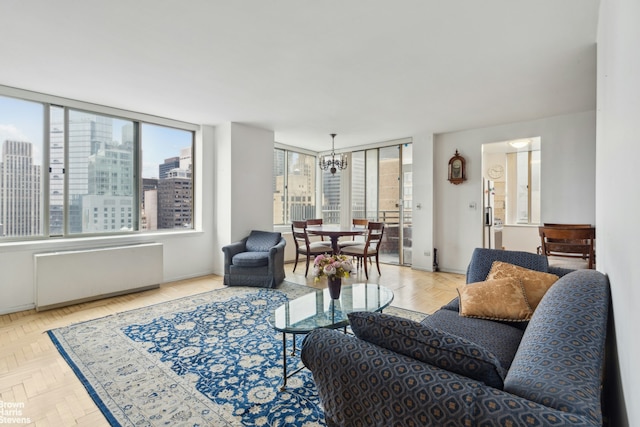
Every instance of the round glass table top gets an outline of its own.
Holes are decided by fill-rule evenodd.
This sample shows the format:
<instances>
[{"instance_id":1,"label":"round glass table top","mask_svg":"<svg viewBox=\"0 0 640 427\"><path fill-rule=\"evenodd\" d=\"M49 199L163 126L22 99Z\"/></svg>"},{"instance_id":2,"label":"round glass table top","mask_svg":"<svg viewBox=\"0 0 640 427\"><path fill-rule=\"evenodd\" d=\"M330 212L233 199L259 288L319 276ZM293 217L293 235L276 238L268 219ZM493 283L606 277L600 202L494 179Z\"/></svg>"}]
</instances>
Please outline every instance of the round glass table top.
<instances>
[{"instance_id":1,"label":"round glass table top","mask_svg":"<svg viewBox=\"0 0 640 427\"><path fill-rule=\"evenodd\" d=\"M392 301L394 297L393 292L386 287L375 284L359 284L343 285L341 291L339 299L333 300L329 295L328 289L318 289L303 296L287 302L276 309L268 320L272 327L279 331L289 333L307 333L318 328L340 328L348 325L348 313L359 311L367 311L371 312L380 311L387 307Z\"/></svg>"}]
</instances>

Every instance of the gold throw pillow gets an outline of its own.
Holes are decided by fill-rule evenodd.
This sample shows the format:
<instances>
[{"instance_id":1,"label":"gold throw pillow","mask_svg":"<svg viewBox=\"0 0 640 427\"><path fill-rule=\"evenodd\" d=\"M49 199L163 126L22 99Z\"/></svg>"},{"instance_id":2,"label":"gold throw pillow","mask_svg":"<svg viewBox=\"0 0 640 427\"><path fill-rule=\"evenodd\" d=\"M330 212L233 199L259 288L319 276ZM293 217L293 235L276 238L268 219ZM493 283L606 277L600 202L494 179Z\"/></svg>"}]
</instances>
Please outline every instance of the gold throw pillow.
<instances>
[{"instance_id":1,"label":"gold throw pillow","mask_svg":"<svg viewBox=\"0 0 640 427\"><path fill-rule=\"evenodd\" d=\"M460 308L459 315L466 317L472 317L492 320L513 321L529 321L533 312L527 301L522 284L519 279L511 278L506 278L473 283L457 288L460 301Z\"/></svg>"},{"instance_id":2,"label":"gold throw pillow","mask_svg":"<svg viewBox=\"0 0 640 427\"><path fill-rule=\"evenodd\" d=\"M486 279L487 280L510 278L516 278L521 280L523 285L528 302L534 311L547 291L559 278L558 276L553 274L531 270L526 268L499 261L494 261Z\"/></svg>"}]
</instances>

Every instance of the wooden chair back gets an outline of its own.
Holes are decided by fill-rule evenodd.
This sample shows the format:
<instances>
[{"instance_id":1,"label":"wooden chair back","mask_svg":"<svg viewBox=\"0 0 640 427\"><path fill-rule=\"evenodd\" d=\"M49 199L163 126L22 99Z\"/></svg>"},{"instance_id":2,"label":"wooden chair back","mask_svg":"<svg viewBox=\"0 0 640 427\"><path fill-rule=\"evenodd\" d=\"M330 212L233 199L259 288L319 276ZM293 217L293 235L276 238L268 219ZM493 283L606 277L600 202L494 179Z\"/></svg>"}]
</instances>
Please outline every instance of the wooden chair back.
<instances>
[{"instance_id":1,"label":"wooden chair back","mask_svg":"<svg viewBox=\"0 0 640 427\"><path fill-rule=\"evenodd\" d=\"M588 228L592 227L591 224L570 224L550 223L543 223L544 227L568 228Z\"/></svg>"},{"instance_id":2,"label":"wooden chair back","mask_svg":"<svg viewBox=\"0 0 640 427\"><path fill-rule=\"evenodd\" d=\"M369 221L368 219L355 218L353 219L352 220L352 225L355 229L356 228L368 229ZM365 235L359 236L354 235L353 237L352 235L352 241L354 242L358 241L362 243L366 240L366 236Z\"/></svg>"},{"instance_id":3,"label":"wooden chair back","mask_svg":"<svg viewBox=\"0 0 640 427\"><path fill-rule=\"evenodd\" d=\"M574 226L563 227L562 226L543 226L539 227L539 234L541 238L542 250L542 254L548 256L557 256L571 258L580 258L587 261L589 270L595 267L595 253L594 249L595 239L595 227L588 227L582 226L578 227Z\"/></svg>"},{"instance_id":4,"label":"wooden chair back","mask_svg":"<svg viewBox=\"0 0 640 427\"><path fill-rule=\"evenodd\" d=\"M366 246L369 250L373 249L377 252L382 241L383 236L384 232L384 222L372 222L374 221L368 223L368 228Z\"/></svg>"},{"instance_id":5,"label":"wooden chair back","mask_svg":"<svg viewBox=\"0 0 640 427\"><path fill-rule=\"evenodd\" d=\"M307 219L306 222L307 226L310 226L323 225L323 219L321 218L317 218L319 219ZM324 236L320 236L319 238L315 239L315 241L323 241L325 240ZM314 236L312 237L316 237L318 236Z\"/></svg>"},{"instance_id":6,"label":"wooden chair back","mask_svg":"<svg viewBox=\"0 0 640 427\"><path fill-rule=\"evenodd\" d=\"M367 228L369 223L369 220L367 219L356 218L352 219L352 225L357 228Z\"/></svg>"},{"instance_id":7,"label":"wooden chair back","mask_svg":"<svg viewBox=\"0 0 640 427\"><path fill-rule=\"evenodd\" d=\"M308 236L306 231L307 223L306 221L292 221L292 232L297 252L300 247L308 248L310 244Z\"/></svg>"}]
</instances>

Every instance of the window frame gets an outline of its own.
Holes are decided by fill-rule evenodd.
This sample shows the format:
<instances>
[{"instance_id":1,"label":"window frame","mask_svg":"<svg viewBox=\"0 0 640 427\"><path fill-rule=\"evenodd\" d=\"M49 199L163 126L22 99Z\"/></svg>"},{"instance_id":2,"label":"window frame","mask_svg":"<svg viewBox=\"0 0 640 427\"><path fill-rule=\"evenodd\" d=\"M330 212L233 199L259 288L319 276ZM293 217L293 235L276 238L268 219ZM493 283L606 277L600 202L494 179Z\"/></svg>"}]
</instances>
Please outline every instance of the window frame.
<instances>
[{"instance_id":1,"label":"window frame","mask_svg":"<svg viewBox=\"0 0 640 427\"><path fill-rule=\"evenodd\" d=\"M71 240L87 238L107 237L147 236L156 233L189 233L198 230L200 224L197 195L199 186L197 170L197 141L201 141L201 127L195 124L76 100L0 85L0 96L37 103L43 105L43 147L41 173L41 222L41 235L0 237L0 245L54 240ZM96 232L71 233L68 227L69 204L68 198L69 110L109 117L134 122L133 177L132 182L133 188L134 211L137 217L135 230L121 230L102 233ZM191 133L191 174L192 220L190 228L183 228L148 230L142 228L141 208L143 179L142 174L142 135L140 130L143 124L147 124L177 129ZM50 224L50 174L51 160L49 151L51 142L51 107L63 107L64 123L64 177L63 234L51 235Z\"/></svg>"},{"instance_id":2,"label":"window frame","mask_svg":"<svg viewBox=\"0 0 640 427\"><path fill-rule=\"evenodd\" d=\"M318 185L318 154L314 152L297 147L293 147L275 142L274 145L274 156L273 160L275 163L275 154L277 151L281 151L284 157L283 168L284 173L283 178L283 192L282 197L284 201L284 214L283 223L276 223L274 214L274 229L281 227L285 227L291 224L290 211L288 204L289 195L288 182L288 174L290 152L291 153L308 156L313 158L313 164L314 182L313 195L315 199L315 205L314 207L315 213L314 217L318 215ZM273 178L273 187L275 191L276 177L275 172Z\"/></svg>"}]
</instances>

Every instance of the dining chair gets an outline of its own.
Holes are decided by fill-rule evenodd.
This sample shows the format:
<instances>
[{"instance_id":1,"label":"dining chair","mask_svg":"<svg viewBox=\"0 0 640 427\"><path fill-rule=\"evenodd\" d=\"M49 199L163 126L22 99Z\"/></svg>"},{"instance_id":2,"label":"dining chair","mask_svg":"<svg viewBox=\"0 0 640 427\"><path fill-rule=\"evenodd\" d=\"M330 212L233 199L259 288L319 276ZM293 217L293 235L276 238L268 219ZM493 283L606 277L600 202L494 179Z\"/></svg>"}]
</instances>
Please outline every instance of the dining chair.
<instances>
[{"instance_id":1,"label":"dining chair","mask_svg":"<svg viewBox=\"0 0 640 427\"><path fill-rule=\"evenodd\" d=\"M385 226L383 222L369 222L367 228L367 237L365 243L351 246L344 247L341 252L344 255L357 257L359 266L361 260L364 267L365 277L368 279L367 259L375 257L378 273L381 275L379 264L379 251L383 236Z\"/></svg>"},{"instance_id":2,"label":"dining chair","mask_svg":"<svg viewBox=\"0 0 640 427\"><path fill-rule=\"evenodd\" d=\"M352 246L364 243L365 238L366 240L366 235L359 236L353 235L351 240L347 240L341 241L338 244L341 249L348 246ZM352 225L354 229L360 229L366 230L368 226L369 220L360 218L353 218L352 221Z\"/></svg>"},{"instance_id":3,"label":"dining chair","mask_svg":"<svg viewBox=\"0 0 640 427\"><path fill-rule=\"evenodd\" d=\"M323 219L321 218L317 218L313 219L307 219L306 222L307 226L312 226L323 225ZM320 236L320 240L322 241L326 240L324 238L324 236Z\"/></svg>"},{"instance_id":4,"label":"dining chair","mask_svg":"<svg viewBox=\"0 0 640 427\"><path fill-rule=\"evenodd\" d=\"M305 277L307 277L311 257L327 253L332 253L332 249L329 242L311 242L307 233L307 221L292 221L292 233L296 249L296 257L293 272L295 272L300 255L304 255L306 258L306 262Z\"/></svg>"},{"instance_id":5,"label":"dining chair","mask_svg":"<svg viewBox=\"0 0 640 427\"><path fill-rule=\"evenodd\" d=\"M587 268L591 269L595 268L595 252L594 248L595 242L595 227L575 226L562 227L558 225L552 226L539 226L539 234L541 238L542 254L548 257L563 257L567 258L580 259L586 262Z\"/></svg>"},{"instance_id":6,"label":"dining chair","mask_svg":"<svg viewBox=\"0 0 640 427\"><path fill-rule=\"evenodd\" d=\"M591 224L572 223L568 224L558 223L543 223L544 228L545 227L566 228L590 228ZM541 245L537 247L537 253L540 255L544 254L543 253L543 249L542 245ZM553 241L553 239L550 240Z\"/></svg>"}]
</instances>

